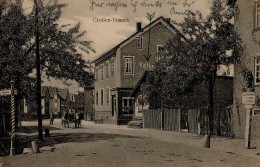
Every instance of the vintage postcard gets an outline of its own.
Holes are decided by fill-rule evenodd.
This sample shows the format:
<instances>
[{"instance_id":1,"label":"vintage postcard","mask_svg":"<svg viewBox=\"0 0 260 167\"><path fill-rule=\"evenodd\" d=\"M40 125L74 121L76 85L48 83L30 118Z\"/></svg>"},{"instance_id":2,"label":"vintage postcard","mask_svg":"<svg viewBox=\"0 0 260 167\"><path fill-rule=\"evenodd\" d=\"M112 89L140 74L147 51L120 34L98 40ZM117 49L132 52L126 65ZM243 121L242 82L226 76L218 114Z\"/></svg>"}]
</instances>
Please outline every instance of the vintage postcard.
<instances>
[{"instance_id":1,"label":"vintage postcard","mask_svg":"<svg viewBox=\"0 0 260 167\"><path fill-rule=\"evenodd\" d=\"M0 167L36 167L40 166L67 167L179 167L234 167L260 166L260 37L260 0L254 0L72 0L0 0Z\"/></svg>"}]
</instances>

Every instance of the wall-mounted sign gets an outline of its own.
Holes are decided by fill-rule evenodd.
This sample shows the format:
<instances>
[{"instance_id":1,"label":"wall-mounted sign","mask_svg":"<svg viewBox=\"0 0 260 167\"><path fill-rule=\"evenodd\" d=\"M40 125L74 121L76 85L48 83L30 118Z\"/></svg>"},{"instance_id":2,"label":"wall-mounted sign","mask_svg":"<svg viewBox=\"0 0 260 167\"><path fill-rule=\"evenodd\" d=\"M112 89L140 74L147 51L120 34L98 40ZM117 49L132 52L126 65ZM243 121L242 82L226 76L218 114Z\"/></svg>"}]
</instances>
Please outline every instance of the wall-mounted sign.
<instances>
[{"instance_id":1,"label":"wall-mounted sign","mask_svg":"<svg viewBox=\"0 0 260 167\"><path fill-rule=\"evenodd\" d=\"M147 69L150 69L154 67L154 65L150 63L147 63L139 62L139 67Z\"/></svg>"},{"instance_id":2,"label":"wall-mounted sign","mask_svg":"<svg viewBox=\"0 0 260 167\"><path fill-rule=\"evenodd\" d=\"M251 105L255 104L255 99L256 95L255 97L255 92L246 92L242 93L242 104L247 105Z\"/></svg>"},{"instance_id":3,"label":"wall-mounted sign","mask_svg":"<svg viewBox=\"0 0 260 167\"><path fill-rule=\"evenodd\" d=\"M3 89L5 90L0 90L0 96L4 96L11 95L11 89Z\"/></svg>"},{"instance_id":4,"label":"wall-mounted sign","mask_svg":"<svg viewBox=\"0 0 260 167\"><path fill-rule=\"evenodd\" d=\"M12 92L11 89L2 89L4 90L0 90L0 96L4 96L11 95ZM17 91L18 90L14 89L14 95L17 95Z\"/></svg>"}]
</instances>

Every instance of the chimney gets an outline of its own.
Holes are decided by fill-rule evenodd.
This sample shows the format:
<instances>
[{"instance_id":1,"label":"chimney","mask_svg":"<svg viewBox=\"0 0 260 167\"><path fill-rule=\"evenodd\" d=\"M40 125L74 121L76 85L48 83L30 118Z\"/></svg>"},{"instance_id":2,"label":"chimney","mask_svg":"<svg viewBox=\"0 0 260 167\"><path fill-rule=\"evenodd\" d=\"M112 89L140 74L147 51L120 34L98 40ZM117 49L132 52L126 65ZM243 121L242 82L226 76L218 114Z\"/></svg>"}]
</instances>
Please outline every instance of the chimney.
<instances>
[{"instance_id":1,"label":"chimney","mask_svg":"<svg viewBox=\"0 0 260 167\"><path fill-rule=\"evenodd\" d=\"M167 23L170 23L171 21L171 19L170 18L166 18Z\"/></svg>"},{"instance_id":2,"label":"chimney","mask_svg":"<svg viewBox=\"0 0 260 167\"><path fill-rule=\"evenodd\" d=\"M141 26L141 22L137 22L136 25L136 30L137 32L141 32L142 30Z\"/></svg>"}]
</instances>

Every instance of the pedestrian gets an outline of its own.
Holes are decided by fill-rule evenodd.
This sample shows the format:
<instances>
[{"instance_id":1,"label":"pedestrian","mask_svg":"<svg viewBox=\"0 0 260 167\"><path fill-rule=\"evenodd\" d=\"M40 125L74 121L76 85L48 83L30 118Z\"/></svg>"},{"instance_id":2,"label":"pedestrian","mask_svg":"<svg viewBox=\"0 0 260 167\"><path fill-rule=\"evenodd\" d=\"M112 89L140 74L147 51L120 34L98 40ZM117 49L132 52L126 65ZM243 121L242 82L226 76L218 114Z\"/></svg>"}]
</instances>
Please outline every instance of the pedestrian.
<instances>
[{"instance_id":1,"label":"pedestrian","mask_svg":"<svg viewBox=\"0 0 260 167\"><path fill-rule=\"evenodd\" d=\"M53 126L54 119L54 115L52 111L50 114L50 126Z\"/></svg>"},{"instance_id":2,"label":"pedestrian","mask_svg":"<svg viewBox=\"0 0 260 167\"><path fill-rule=\"evenodd\" d=\"M63 113L62 116L61 120L61 124L64 128L65 126L65 120L66 122L65 117L65 113Z\"/></svg>"},{"instance_id":3,"label":"pedestrian","mask_svg":"<svg viewBox=\"0 0 260 167\"><path fill-rule=\"evenodd\" d=\"M81 122L82 116L82 112L80 112L79 115L78 123L78 127L81 127Z\"/></svg>"},{"instance_id":4,"label":"pedestrian","mask_svg":"<svg viewBox=\"0 0 260 167\"><path fill-rule=\"evenodd\" d=\"M69 129L69 113L67 111L65 114L65 118L64 116L65 120L64 126L66 129L66 124Z\"/></svg>"},{"instance_id":5,"label":"pedestrian","mask_svg":"<svg viewBox=\"0 0 260 167\"><path fill-rule=\"evenodd\" d=\"M79 113L77 111L75 114L75 128L78 128L79 126Z\"/></svg>"}]
</instances>

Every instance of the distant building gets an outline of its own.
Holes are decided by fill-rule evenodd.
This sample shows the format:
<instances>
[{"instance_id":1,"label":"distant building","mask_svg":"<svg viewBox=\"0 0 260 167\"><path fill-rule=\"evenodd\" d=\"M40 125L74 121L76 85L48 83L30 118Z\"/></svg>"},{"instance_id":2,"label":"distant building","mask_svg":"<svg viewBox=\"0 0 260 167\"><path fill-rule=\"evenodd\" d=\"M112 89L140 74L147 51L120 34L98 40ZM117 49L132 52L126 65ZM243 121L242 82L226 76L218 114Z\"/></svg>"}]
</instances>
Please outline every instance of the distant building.
<instances>
[{"instance_id":1,"label":"distant building","mask_svg":"<svg viewBox=\"0 0 260 167\"><path fill-rule=\"evenodd\" d=\"M73 105L71 104L75 102L75 98L74 94L70 93L69 94L69 89L67 88L65 89L57 89L59 100L60 98L60 109L61 113L63 113L69 111L69 110L72 106Z\"/></svg>"},{"instance_id":2,"label":"distant building","mask_svg":"<svg viewBox=\"0 0 260 167\"><path fill-rule=\"evenodd\" d=\"M42 105L41 109L43 117L44 118L48 118L50 113L59 114L64 111L69 109L74 101L75 103L75 99L74 94L70 93L69 94L69 89L59 89L54 87L42 86L41 89L41 105ZM37 105L36 101L28 101L28 100L24 98L24 103L23 110L25 114L28 114L34 116L32 117L36 117L37 113Z\"/></svg>"}]
</instances>

